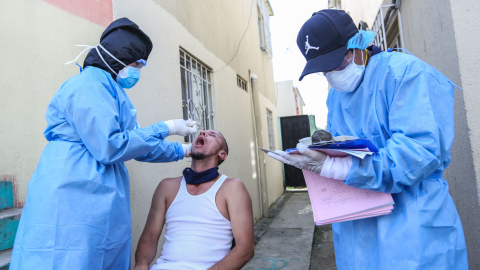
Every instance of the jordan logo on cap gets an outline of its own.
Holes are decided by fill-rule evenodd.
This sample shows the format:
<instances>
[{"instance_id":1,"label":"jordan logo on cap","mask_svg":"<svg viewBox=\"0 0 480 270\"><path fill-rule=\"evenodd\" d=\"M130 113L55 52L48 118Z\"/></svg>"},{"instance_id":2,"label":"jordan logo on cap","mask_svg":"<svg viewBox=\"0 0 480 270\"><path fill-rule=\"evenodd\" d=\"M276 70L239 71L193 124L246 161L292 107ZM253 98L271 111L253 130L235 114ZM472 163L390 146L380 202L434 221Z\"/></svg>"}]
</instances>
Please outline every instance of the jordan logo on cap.
<instances>
[{"instance_id":1,"label":"jordan logo on cap","mask_svg":"<svg viewBox=\"0 0 480 270\"><path fill-rule=\"evenodd\" d=\"M306 50L305 55L307 55L309 50L312 49L319 50L319 47L313 47L309 44L308 40L308 36L307 34L306 39L307 39L305 43L305 48Z\"/></svg>"}]
</instances>

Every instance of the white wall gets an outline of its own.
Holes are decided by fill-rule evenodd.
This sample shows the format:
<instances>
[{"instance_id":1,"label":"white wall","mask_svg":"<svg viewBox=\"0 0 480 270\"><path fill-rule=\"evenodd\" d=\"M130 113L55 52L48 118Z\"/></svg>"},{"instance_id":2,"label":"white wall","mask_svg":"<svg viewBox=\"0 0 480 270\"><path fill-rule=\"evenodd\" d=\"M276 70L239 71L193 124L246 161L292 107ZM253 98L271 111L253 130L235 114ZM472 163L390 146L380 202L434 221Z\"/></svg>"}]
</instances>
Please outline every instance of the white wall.
<instances>
[{"instance_id":1,"label":"white wall","mask_svg":"<svg viewBox=\"0 0 480 270\"><path fill-rule=\"evenodd\" d=\"M275 84L277 92L277 104L276 113L278 117L297 115L296 107L295 95L293 87L293 80L288 80L286 81L276 82Z\"/></svg>"}]
</instances>

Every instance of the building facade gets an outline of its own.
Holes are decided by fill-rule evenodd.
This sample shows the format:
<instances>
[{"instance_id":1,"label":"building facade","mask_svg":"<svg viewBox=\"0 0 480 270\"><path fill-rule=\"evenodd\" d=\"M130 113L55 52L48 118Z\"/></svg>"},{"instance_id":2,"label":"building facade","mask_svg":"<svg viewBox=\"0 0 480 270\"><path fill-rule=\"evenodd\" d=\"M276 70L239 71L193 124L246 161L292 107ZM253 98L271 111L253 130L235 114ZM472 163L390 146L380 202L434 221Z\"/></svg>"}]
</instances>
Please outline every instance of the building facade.
<instances>
[{"instance_id":1,"label":"building facade","mask_svg":"<svg viewBox=\"0 0 480 270\"><path fill-rule=\"evenodd\" d=\"M436 68L464 90L455 89L455 139L452 146L451 153L452 160L450 165L444 173L444 177L449 184L451 193L463 224L469 259L470 269L480 269L480 238L480 195L480 107L478 103L480 99L479 85L480 57L474 46L480 42L480 38L477 34L480 30L480 2L472 0L461 1L457 0L428 0L424 1L404 0L371 0L365 1L343 0L329 0L330 8L344 9L359 27L368 27L377 33L376 44L385 48L403 47L422 60ZM383 21L383 31L381 26Z\"/></svg>"},{"instance_id":2,"label":"building facade","mask_svg":"<svg viewBox=\"0 0 480 270\"><path fill-rule=\"evenodd\" d=\"M298 115L303 115L303 108L305 104L298 88L298 87L294 86L292 80L276 82L275 83L276 90L277 94L277 108L276 112L278 117Z\"/></svg>"},{"instance_id":3,"label":"building facade","mask_svg":"<svg viewBox=\"0 0 480 270\"><path fill-rule=\"evenodd\" d=\"M19 0L0 2L0 22L2 26L0 43L2 63L11 63L11 65L1 65L0 70L3 75L0 96L4 102L0 114L0 151L1 155L0 174L14 175L18 186L18 201L24 202L30 177L35 169L41 153L47 142L42 134L46 126L45 113L49 101L64 81L79 72L78 66L64 64L74 58L82 49L77 44L96 45L106 26L115 19L126 17L137 23L153 42L153 49L139 83L127 92L138 112L138 124L145 126L164 120L192 117L200 123L202 128L215 129L223 133L229 145L229 157L220 167L220 172L240 179L244 182L252 198L255 221L268 214L268 208L283 192L282 168L280 163L266 158L256 147L280 149L278 126L276 111L276 96L273 75L271 42L268 19L274 12L268 0L200 1L139 0L135 1L107 0ZM185 159L176 163L153 164L130 161L126 163L130 174L132 228L132 256L144 226L154 190L162 179L181 175L183 169L191 164ZM172 136L169 140L183 143L189 139ZM77 63L83 64L84 55Z\"/></svg>"}]
</instances>

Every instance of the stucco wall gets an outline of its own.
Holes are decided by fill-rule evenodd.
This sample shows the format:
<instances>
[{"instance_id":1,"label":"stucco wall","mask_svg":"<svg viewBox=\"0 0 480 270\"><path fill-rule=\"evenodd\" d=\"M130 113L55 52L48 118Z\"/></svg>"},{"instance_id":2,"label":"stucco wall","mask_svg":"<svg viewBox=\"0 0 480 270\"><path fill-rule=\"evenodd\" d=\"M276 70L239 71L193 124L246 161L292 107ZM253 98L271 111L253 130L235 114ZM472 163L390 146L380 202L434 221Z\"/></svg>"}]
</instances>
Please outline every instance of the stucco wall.
<instances>
[{"instance_id":1,"label":"stucco wall","mask_svg":"<svg viewBox=\"0 0 480 270\"><path fill-rule=\"evenodd\" d=\"M374 20L381 5L389 4L391 2L388 0L370 0L366 1L350 0L342 0L342 9L346 11L352 18L357 28L360 21L366 22L370 28L372 27Z\"/></svg>"},{"instance_id":2,"label":"stucco wall","mask_svg":"<svg viewBox=\"0 0 480 270\"><path fill-rule=\"evenodd\" d=\"M470 138L471 150L466 147L457 156L463 156L468 168L465 168L469 174L473 174L470 165L470 154L473 155L473 162L477 185L471 182L472 177L463 178L460 169L457 176L459 189L458 197L465 196L468 200L462 206L469 210L469 217L462 217L462 221L466 235L469 258L470 269L480 269L480 232L479 227L480 221L479 196L474 196L474 190L479 191L480 181L480 107L478 103L480 99L480 78L478 75L480 72L480 56L476 52L476 44L479 44L480 38L476 33L480 33L480 2L475 0L450 0L450 4L457 51L458 65L454 68L459 68L461 81L461 85L466 92L463 92L466 115L468 127L463 127L463 132L469 134L464 136L463 140L467 143ZM438 39L439 44L445 41L442 39ZM458 113L463 117L463 111Z\"/></svg>"},{"instance_id":3,"label":"stucco wall","mask_svg":"<svg viewBox=\"0 0 480 270\"><path fill-rule=\"evenodd\" d=\"M279 117L297 115L296 109L296 105L295 94L293 88L293 81L291 80L286 81L276 82L277 98L277 107L276 112Z\"/></svg>"},{"instance_id":4,"label":"stucco wall","mask_svg":"<svg viewBox=\"0 0 480 270\"><path fill-rule=\"evenodd\" d=\"M0 174L16 174L19 186L19 200L25 202L28 182L36 167L41 153L47 142L43 134L46 124L45 116L47 105L54 94L64 81L79 72L79 68L73 64L66 66L64 63L74 59L82 49L73 45L80 44L96 45L105 27L73 15L51 4L38 0L20 0L16 1L0 1L0 22L2 26L0 42L0 58L2 63L0 67L1 80L0 97L2 104L0 112L0 154ZM84 63L81 57L78 63Z\"/></svg>"},{"instance_id":5,"label":"stucco wall","mask_svg":"<svg viewBox=\"0 0 480 270\"><path fill-rule=\"evenodd\" d=\"M272 61L266 57L260 48L259 37L257 22L257 2L262 0L253 0L252 14L249 9L252 5L252 0L225 1L218 0L212 1L187 1L153 0L156 3L161 6L170 13L206 48L217 56L222 61L226 63L231 60L237 49L240 40L248 24L248 31L243 40L239 51L235 58L229 65L241 76L247 80L249 77L248 70L250 69L254 74L261 75L262 79L258 81L258 91L273 102L275 101L275 94ZM214 71L221 66L213 66ZM249 67L245 66L245 62L251 64ZM251 13L250 23L247 22ZM118 3L126 1L116 1Z\"/></svg>"},{"instance_id":6,"label":"stucco wall","mask_svg":"<svg viewBox=\"0 0 480 270\"><path fill-rule=\"evenodd\" d=\"M126 16L136 22L151 37L154 47L147 68L143 69L141 82L128 93L138 112L139 125L148 125L159 120L182 118L179 58L178 50L180 46L209 66L215 71L226 64L227 55L231 58L245 29L248 17L241 10L249 7L250 1L236 1L226 5L221 1L203 2L197 9L197 2L192 1L186 6L182 6L184 13L192 15L184 17L171 8L167 10L168 5L160 1L139 0L135 2L127 1L113 1L114 19ZM239 178L244 182L252 198L255 222L260 218L259 188L255 156L251 94L236 86L236 74L249 79L248 69L258 76L257 88L260 94L260 112L262 116L262 131L259 135L264 144L268 146L268 134L266 120L266 106L274 111L275 97L267 97L262 94L272 92L274 88L272 73L271 62L260 49L258 43L258 29L256 25L256 6L251 20L252 21L233 65L217 71L213 75L215 108L216 112L215 121L216 129L222 132L228 141L230 152L228 159L220 167L220 172ZM130 172L132 220L132 257L143 228L155 188L163 178L181 175L182 169L189 165L186 161L170 164L144 164L132 161L127 163ZM259 158L266 164L267 200L268 205L274 202L283 192L281 164L272 163L263 156ZM224 24L234 24L225 30L220 22L225 20ZM237 18L239 26L235 25L237 12L244 15ZM278 123L275 125L278 141ZM171 138L180 142L182 138Z\"/></svg>"},{"instance_id":7,"label":"stucco wall","mask_svg":"<svg viewBox=\"0 0 480 270\"><path fill-rule=\"evenodd\" d=\"M284 193L282 164L274 159L268 157L262 152L260 156L265 165L267 186L267 201L269 207ZM275 109L275 105L267 98L261 94L260 95L261 118L262 122L262 132L263 144L264 148L269 149L268 125L267 118L266 109L268 108L272 113L272 117L274 129L275 143L275 150L281 149L281 145L279 135L279 123L278 118L279 116Z\"/></svg>"},{"instance_id":8,"label":"stucco wall","mask_svg":"<svg viewBox=\"0 0 480 270\"><path fill-rule=\"evenodd\" d=\"M265 110L266 106L274 112L276 100L271 60L260 49L258 37L257 16L255 3L248 30L238 54L229 66L221 70L234 54L247 24L251 1L212 1L208 2L192 1L161 1L143 0L133 1L117 0L108 5L102 1L101 10L102 14L113 14L110 18L128 17L139 25L152 39L154 46L146 68L142 69L142 78L136 86L127 92L138 112L138 121L141 126L147 126L158 121L183 117L179 57L179 47L183 48L213 69L213 86L216 129L222 132L228 141L230 152L228 159L220 167L220 172L241 179L245 184L252 198L255 222L260 218L259 178L257 171L251 88L246 92L236 85L237 74L248 80L249 70L257 75L263 125L260 140L268 146L268 134ZM61 84L80 70L73 64L65 67L64 62L72 60L84 48L74 47L75 44L96 45L105 27L104 20L91 15L88 10L78 11L58 0L0 1L0 21L3 26L0 42L0 58L4 64L0 68L3 77L0 97L3 102L0 117L5 120L0 122L0 151L2 159L0 163L0 174L15 174L19 182L20 201L25 201L28 182L38 162L41 153L47 142L42 134L46 126L45 114L48 103ZM131 186L132 239L132 256L144 226L153 193L159 182L166 177L179 176L189 162L184 160L175 163L165 164L150 164L133 161L127 162ZM260 160L265 163L268 192L267 205L272 204L283 192L281 165L261 156ZM275 139L279 148L278 124L274 113ZM86 0L90 9L95 9L95 0ZM172 141L184 142L182 137L168 137ZM71 5L78 4L79 0L72 0ZM77 60L82 65L84 56Z\"/></svg>"}]
</instances>

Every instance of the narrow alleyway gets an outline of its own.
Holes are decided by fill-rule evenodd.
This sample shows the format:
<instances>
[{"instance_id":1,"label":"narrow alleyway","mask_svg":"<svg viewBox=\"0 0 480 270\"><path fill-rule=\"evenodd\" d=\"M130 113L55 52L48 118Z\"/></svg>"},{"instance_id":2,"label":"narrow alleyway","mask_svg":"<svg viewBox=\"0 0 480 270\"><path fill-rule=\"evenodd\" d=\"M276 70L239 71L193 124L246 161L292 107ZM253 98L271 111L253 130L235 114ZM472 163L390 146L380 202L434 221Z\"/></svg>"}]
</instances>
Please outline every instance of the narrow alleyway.
<instances>
[{"instance_id":1,"label":"narrow alleyway","mask_svg":"<svg viewBox=\"0 0 480 270\"><path fill-rule=\"evenodd\" d=\"M297 270L308 269L326 269L331 270L335 269L335 261L333 249L333 243L331 240L331 226L329 231L326 225L315 229L310 201L307 192L286 192L273 204L269 210L270 217L261 219L255 226L255 257L242 269L259 270L266 270L293 269ZM320 268L315 266L323 266Z\"/></svg>"}]
</instances>

